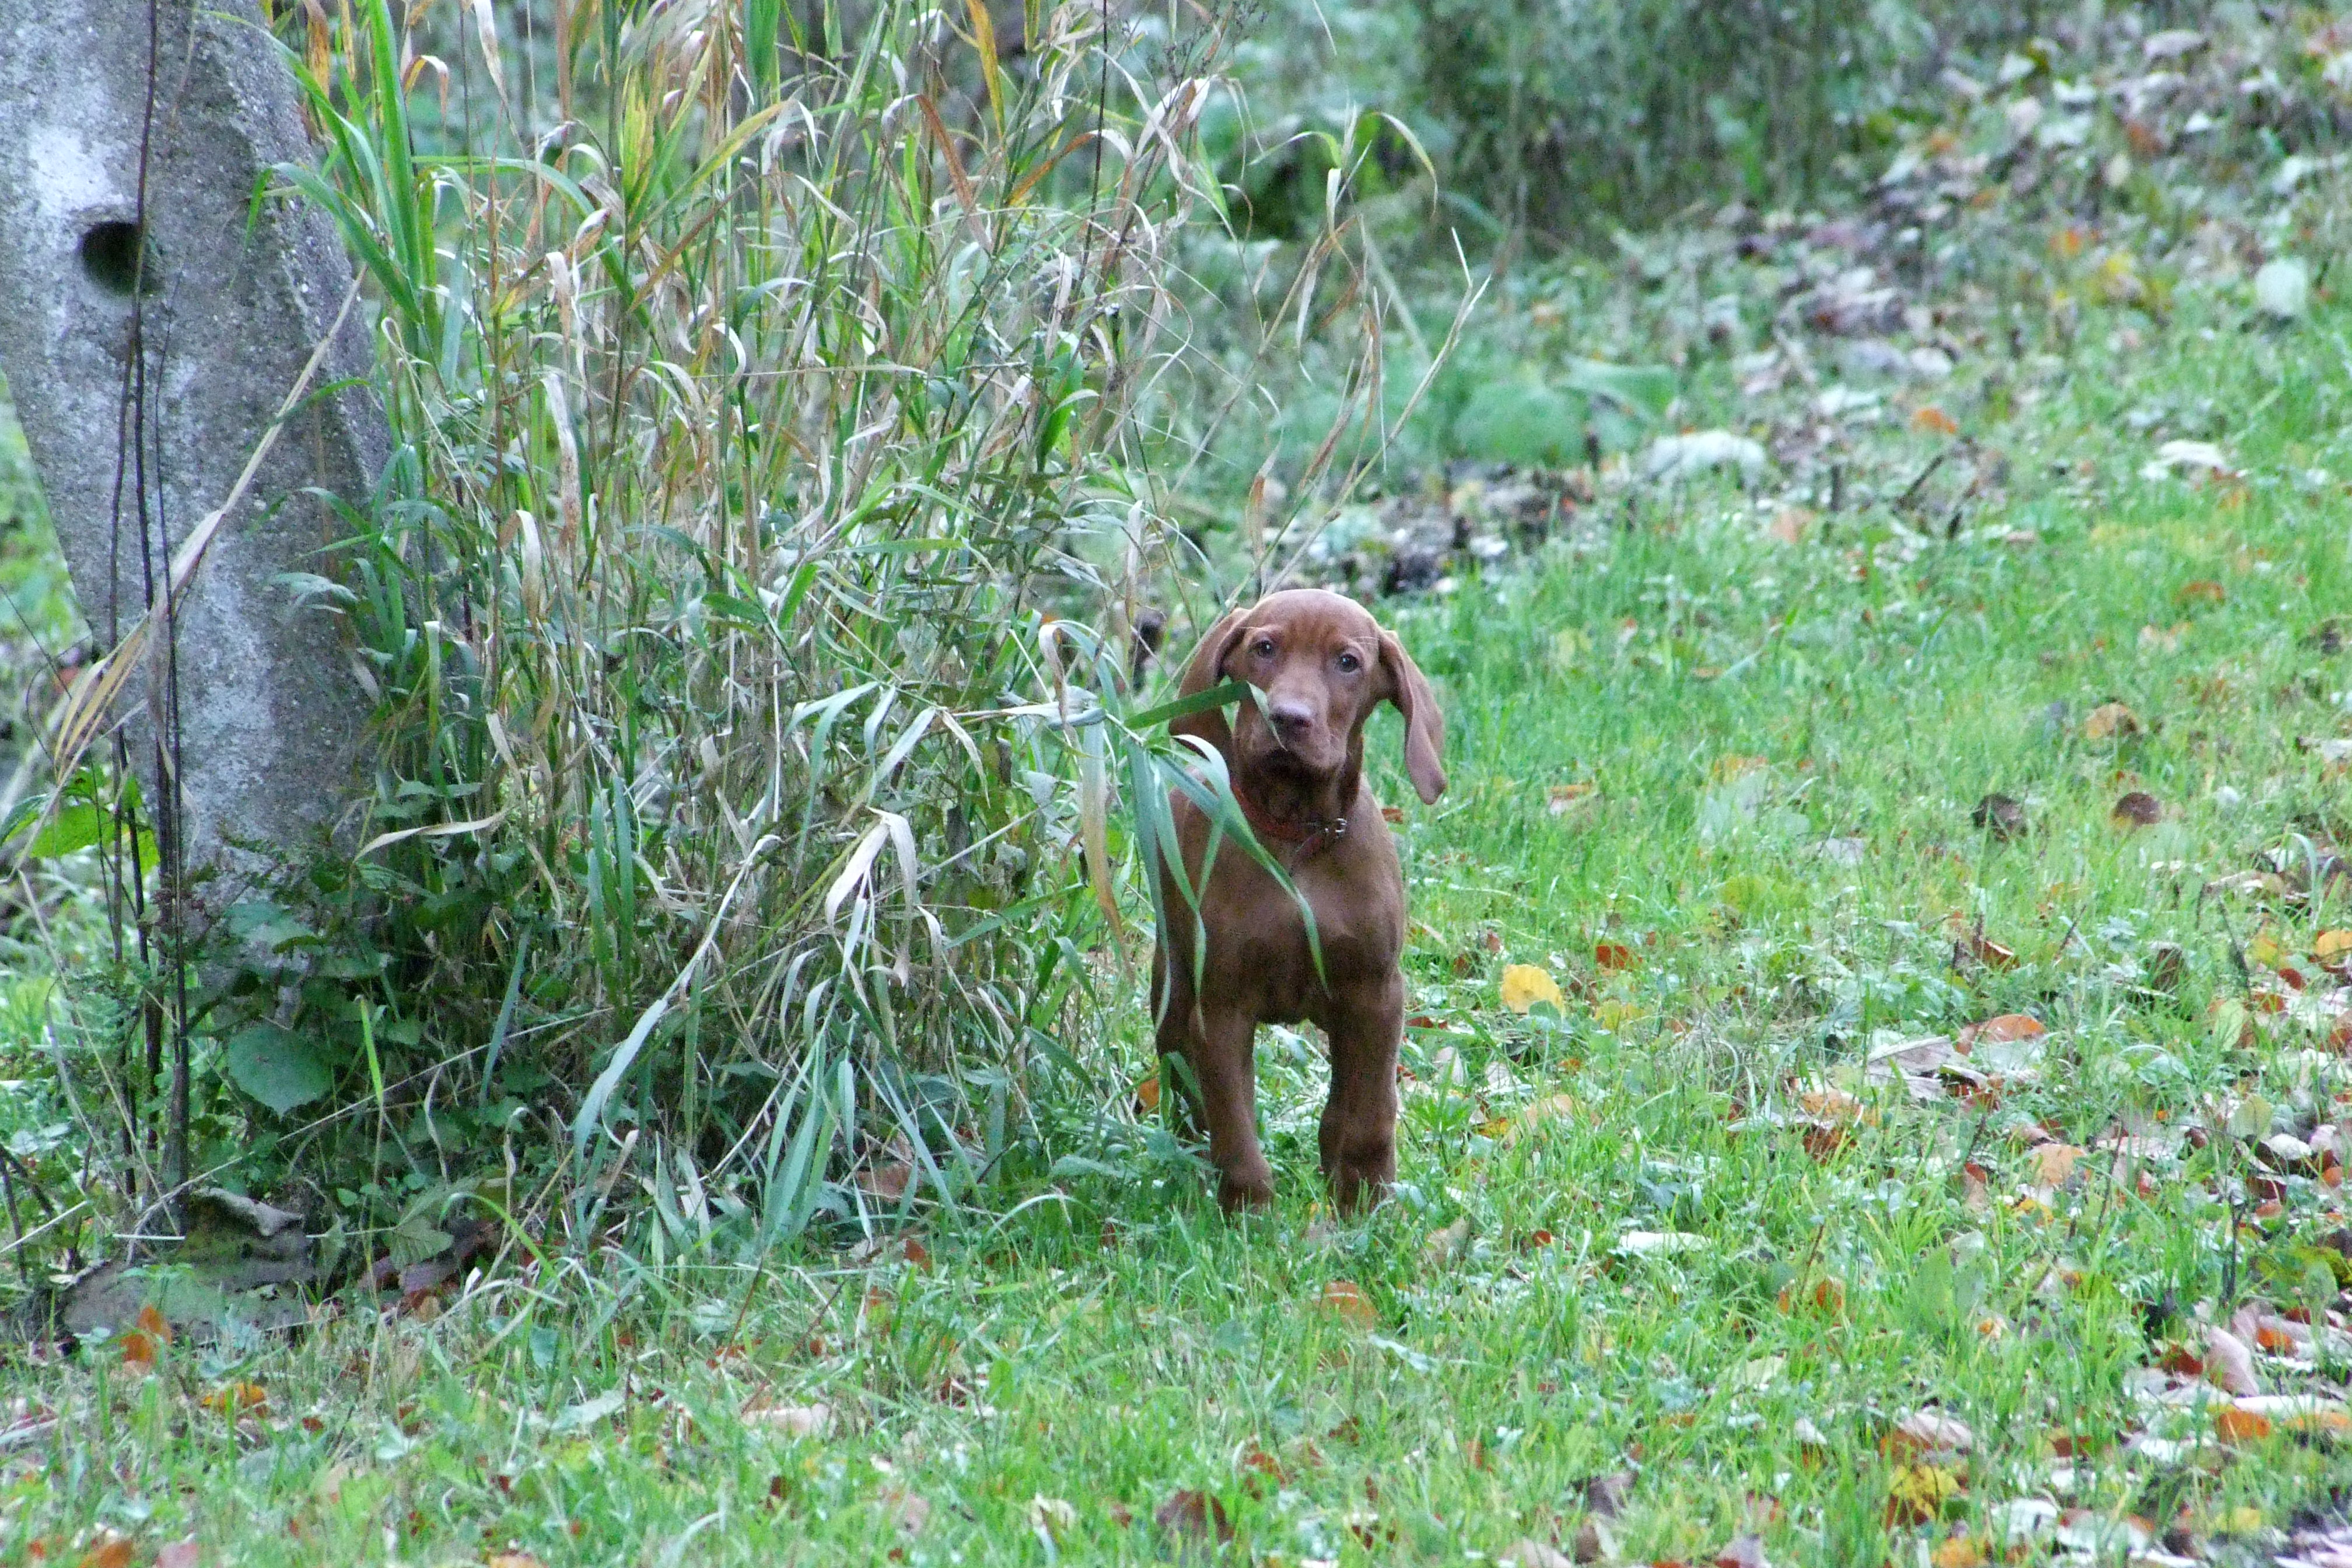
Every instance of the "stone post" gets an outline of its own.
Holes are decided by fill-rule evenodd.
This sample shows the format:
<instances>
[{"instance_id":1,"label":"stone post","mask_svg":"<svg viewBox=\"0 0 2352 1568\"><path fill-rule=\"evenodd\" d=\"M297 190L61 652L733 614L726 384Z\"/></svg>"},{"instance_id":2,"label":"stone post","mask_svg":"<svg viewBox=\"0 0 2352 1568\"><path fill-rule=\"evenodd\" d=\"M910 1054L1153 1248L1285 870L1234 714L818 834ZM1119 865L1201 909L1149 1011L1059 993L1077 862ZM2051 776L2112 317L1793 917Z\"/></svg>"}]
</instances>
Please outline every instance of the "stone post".
<instances>
[{"instance_id":1,"label":"stone post","mask_svg":"<svg viewBox=\"0 0 2352 1568\"><path fill-rule=\"evenodd\" d=\"M294 202L253 203L271 164L311 158L292 82L252 0L0 0L0 359L80 603L102 647L138 620L176 546L207 512L222 504L343 302L352 273L330 223ZM321 842L352 793L365 703L339 619L314 605L300 609L280 574L340 574L321 552L345 531L311 487L364 504L387 451L385 422L369 393L355 387L318 397L316 389L369 374L365 311L354 309L312 383L313 397L284 431L177 607L175 645L181 843L192 875L208 867L232 874L193 902L206 909L275 856ZM148 695L135 679L122 700L142 737ZM133 752L145 770L154 749L142 739Z\"/></svg>"}]
</instances>

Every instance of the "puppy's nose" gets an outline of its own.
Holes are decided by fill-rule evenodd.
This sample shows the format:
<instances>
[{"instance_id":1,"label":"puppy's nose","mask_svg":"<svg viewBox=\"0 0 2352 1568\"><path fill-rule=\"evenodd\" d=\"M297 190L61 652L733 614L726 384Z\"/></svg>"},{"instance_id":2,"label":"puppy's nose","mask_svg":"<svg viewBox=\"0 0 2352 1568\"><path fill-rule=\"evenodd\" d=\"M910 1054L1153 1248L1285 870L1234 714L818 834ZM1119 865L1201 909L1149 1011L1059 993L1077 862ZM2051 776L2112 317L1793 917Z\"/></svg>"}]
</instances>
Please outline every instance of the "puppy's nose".
<instances>
[{"instance_id":1,"label":"puppy's nose","mask_svg":"<svg viewBox=\"0 0 2352 1568\"><path fill-rule=\"evenodd\" d=\"M1270 702L1267 709L1268 721L1280 737L1286 741L1297 739L1307 733L1314 724L1315 715L1309 705L1300 701L1276 700Z\"/></svg>"}]
</instances>

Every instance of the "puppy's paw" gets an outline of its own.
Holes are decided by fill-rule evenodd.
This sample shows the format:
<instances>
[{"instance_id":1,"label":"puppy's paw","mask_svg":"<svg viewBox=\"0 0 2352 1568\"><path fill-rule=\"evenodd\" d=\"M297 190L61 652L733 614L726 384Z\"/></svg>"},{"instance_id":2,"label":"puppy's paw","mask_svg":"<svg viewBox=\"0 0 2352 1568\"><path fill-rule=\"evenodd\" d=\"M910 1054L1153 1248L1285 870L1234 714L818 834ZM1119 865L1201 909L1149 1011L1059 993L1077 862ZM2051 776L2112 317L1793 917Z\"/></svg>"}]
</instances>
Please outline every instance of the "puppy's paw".
<instances>
[{"instance_id":1,"label":"puppy's paw","mask_svg":"<svg viewBox=\"0 0 2352 1568\"><path fill-rule=\"evenodd\" d=\"M1221 1178L1219 1185L1219 1204L1228 1216L1244 1212L1266 1209L1273 1205L1274 1193L1270 1170L1229 1172Z\"/></svg>"}]
</instances>

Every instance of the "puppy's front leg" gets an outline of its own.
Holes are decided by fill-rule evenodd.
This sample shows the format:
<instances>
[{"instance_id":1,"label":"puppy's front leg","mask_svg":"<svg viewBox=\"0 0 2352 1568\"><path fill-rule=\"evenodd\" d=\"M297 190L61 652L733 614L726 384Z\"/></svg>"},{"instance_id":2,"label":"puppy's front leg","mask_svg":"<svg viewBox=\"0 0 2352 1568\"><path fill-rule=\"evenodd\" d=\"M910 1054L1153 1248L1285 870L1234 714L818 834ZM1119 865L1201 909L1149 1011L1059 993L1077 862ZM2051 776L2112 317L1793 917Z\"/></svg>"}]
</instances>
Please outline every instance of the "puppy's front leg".
<instances>
[{"instance_id":1,"label":"puppy's front leg","mask_svg":"<svg viewBox=\"0 0 2352 1568\"><path fill-rule=\"evenodd\" d=\"M1342 1212L1354 1212L1376 1203L1395 1178L1396 1072L1402 1029L1404 988L1401 973L1367 995L1349 995L1325 1020L1331 1051L1331 1088L1318 1131L1321 1167Z\"/></svg>"},{"instance_id":2,"label":"puppy's front leg","mask_svg":"<svg viewBox=\"0 0 2352 1568\"><path fill-rule=\"evenodd\" d=\"M1190 1058L1199 1081L1202 1110L1209 1131L1211 1161L1220 1173L1219 1203L1229 1215L1238 1209L1267 1206L1273 1199L1272 1172L1261 1151L1255 1124L1254 1017L1238 1011L1204 1005L1201 1031Z\"/></svg>"}]
</instances>

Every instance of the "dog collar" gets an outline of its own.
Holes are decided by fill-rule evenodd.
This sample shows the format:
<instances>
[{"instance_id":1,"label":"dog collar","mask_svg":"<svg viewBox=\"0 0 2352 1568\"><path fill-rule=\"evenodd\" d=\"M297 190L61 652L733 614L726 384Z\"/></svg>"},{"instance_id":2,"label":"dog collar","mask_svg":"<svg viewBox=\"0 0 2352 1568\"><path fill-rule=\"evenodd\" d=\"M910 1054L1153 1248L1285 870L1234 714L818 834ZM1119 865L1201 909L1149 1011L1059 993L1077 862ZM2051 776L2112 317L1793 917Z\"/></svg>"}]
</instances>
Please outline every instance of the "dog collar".
<instances>
[{"instance_id":1,"label":"dog collar","mask_svg":"<svg viewBox=\"0 0 2352 1568\"><path fill-rule=\"evenodd\" d=\"M1261 840L1282 844L1296 849L1308 852L1346 837L1349 824L1345 816L1330 818L1311 818L1303 822L1286 823L1274 818L1235 783L1235 798L1254 832Z\"/></svg>"}]
</instances>

